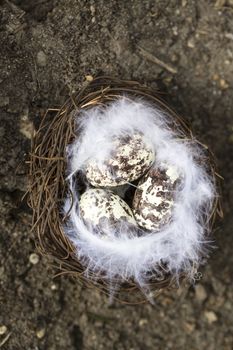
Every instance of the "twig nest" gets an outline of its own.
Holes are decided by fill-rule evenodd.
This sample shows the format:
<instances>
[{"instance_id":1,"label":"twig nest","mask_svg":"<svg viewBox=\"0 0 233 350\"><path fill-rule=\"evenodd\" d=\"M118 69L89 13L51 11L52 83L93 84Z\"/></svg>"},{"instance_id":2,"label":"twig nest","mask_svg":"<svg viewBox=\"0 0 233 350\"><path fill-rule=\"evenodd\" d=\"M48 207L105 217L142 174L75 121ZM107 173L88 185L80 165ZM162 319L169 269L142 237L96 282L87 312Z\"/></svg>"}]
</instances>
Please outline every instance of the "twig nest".
<instances>
[{"instance_id":1,"label":"twig nest","mask_svg":"<svg viewBox=\"0 0 233 350\"><path fill-rule=\"evenodd\" d=\"M171 219L176 193L175 193L179 176L177 169L173 166L168 166L163 169L153 168L141 179L137 187L134 197L132 206L134 215L138 225L147 230L159 230L161 226L167 224Z\"/></svg>"},{"instance_id":2,"label":"twig nest","mask_svg":"<svg viewBox=\"0 0 233 350\"><path fill-rule=\"evenodd\" d=\"M110 153L103 162L98 162L98 160L94 158L88 160L85 168L85 172L87 179L93 186L100 187L108 187L120 185L123 185L128 182L136 180L144 174L154 161L154 153L152 147L141 134L136 133L132 135L124 135L113 138L111 146Z\"/></svg>"},{"instance_id":3,"label":"twig nest","mask_svg":"<svg viewBox=\"0 0 233 350\"><path fill-rule=\"evenodd\" d=\"M125 289L128 297L132 290L142 290L144 296L150 299L151 291L167 288L184 278L192 280L198 268L208 256L211 226L214 222L215 214L219 208L216 190L216 175L211 156L205 147L195 140L191 132L182 120L156 97L153 91L135 82L122 81L105 77L96 79L70 99L56 115L46 115L43 119L39 130L35 135L31 158L30 185L30 203L33 210L33 223L39 235L39 244L42 251L55 257L62 272L75 274L90 284L97 284L104 290L112 293L121 286Z\"/></svg>"},{"instance_id":4,"label":"twig nest","mask_svg":"<svg viewBox=\"0 0 233 350\"><path fill-rule=\"evenodd\" d=\"M129 206L117 195L108 190L100 189L89 189L82 195L79 204L80 214L86 224L92 225L101 235L106 235L106 232L109 228L111 232L111 229L115 226L120 225L122 221L131 224L136 225L135 218L134 220L133 214Z\"/></svg>"}]
</instances>

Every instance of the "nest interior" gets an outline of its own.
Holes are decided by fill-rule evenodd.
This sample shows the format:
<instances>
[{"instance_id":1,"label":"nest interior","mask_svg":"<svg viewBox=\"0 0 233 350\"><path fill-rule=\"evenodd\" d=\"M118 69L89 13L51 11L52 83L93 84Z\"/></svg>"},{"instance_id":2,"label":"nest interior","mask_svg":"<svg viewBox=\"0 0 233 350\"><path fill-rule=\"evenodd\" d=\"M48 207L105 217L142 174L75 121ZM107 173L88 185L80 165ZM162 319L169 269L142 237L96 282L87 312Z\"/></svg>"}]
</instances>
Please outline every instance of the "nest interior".
<instances>
[{"instance_id":1,"label":"nest interior","mask_svg":"<svg viewBox=\"0 0 233 350\"><path fill-rule=\"evenodd\" d=\"M81 90L69 98L60 110L48 110L42 120L38 130L33 138L30 160L29 189L29 204L33 211L33 229L37 234L37 242L40 252L51 257L59 270L57 275L64 274L69 274L90 287L97 287L109 295L109 284L103 279L91 280L85 276L85 268L81 265L76 256L74 248L62 229L65 218L61 215L61 207L69 189L65 180L66 176L66 159L65 155L66 147L78 136L74 133L75 127L74 110L77 116L78 111L96 106L100 106L115 100L124 94L134 97L142 97L153 105L154 104L167 112L171 117L171 127L174 128L178 126L185 138L193 139L192 133L187 124L158 97L158 93L136 82L119 80L108 77L101 77L95 79ZM116 297L121 301L132 302L131 296L133 295L133 302L139 303L148 300L133 281L125 281ZM164 289L177 287L177 283L186 279L185 274L181 274L178 281L172 275L167 275L161 280L151 280L149 287L154 296L158 295ZM217 177L212 155L208 150L206 146L202 145L207 151L207 159L201 160L209 163L209 169L213 177ZM216 198L211 215L208 219L213 226L216 215L221 210L218 198Z\"/></svg>"}]
</instances>

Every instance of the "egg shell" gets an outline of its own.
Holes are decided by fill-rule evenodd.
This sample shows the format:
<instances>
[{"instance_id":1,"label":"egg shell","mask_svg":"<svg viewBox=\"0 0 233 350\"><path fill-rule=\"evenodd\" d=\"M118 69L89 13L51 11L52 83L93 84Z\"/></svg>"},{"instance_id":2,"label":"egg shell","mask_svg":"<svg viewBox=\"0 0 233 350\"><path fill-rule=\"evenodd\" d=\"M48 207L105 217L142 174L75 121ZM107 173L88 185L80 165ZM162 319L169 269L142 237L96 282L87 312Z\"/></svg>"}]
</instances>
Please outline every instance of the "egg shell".
<instances>
[{"instance_id":1,"label":"egg shell","mask_svg":"<svg viewBox=\"0 0 233 350\"><path fill-rule=\"evenodd\" d=\"M141 177L151 166L154 160L154 153L152 148L148 142L144 138L141 134L137 133L136 134L119 137L113 140L113 149L108 159L100 164L94 159L90 159L87 163L85 170L87 179L94 187L111 187L125 184L128 182L133 181Z\"/></svg>"},{"instance_id":2,"label":"egg shell","mask_svg":"<svg viewBox=\"0 0 233 350\"><path fill-rule=\"evenodd\" d=\"M127 203L117 195L108 190L100 189L89 189L81 196L79 204L80 214L85 223L90 224L98 229L104 229L110 225L114 226L118 224L122 221L131 224L136 225L136 223L131 210Z\"/></svg>"},{"instance_id":3,"label":"egg shell","mask_svg":"<svg viewBox=\"0 0 233 350\"><path fill-rule=\"evenodd\" d=\"M172 210L174 206L174 193L179 179L179 175L176 168L173 166L167 166L165 170L152 168L140 181L137 189L135 193L132 206L134 215L138 225L143 228L149 230L158 230L170 221L172 216Z\"/></svg>"}]
</instances>

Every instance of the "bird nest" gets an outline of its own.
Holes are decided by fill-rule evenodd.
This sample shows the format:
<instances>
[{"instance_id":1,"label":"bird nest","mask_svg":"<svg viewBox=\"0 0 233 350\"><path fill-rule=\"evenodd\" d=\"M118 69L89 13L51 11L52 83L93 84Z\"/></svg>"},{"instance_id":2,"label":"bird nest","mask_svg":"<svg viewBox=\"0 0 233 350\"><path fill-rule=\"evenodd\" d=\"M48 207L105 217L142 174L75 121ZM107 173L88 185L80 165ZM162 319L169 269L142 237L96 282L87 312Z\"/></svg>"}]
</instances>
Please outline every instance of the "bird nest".
<instances>
[{"instance_id":1,"label":"bird nest","mask_svg":"<svg viewBox=\"0 0 233 350\"><path fill-rule=\"evenodd\" d=\"M165 289L177 288L181 281L194 281L198 267L204 262L208 254L211 237L210 233L216 216L220 209L216 189L217 177L212 156L207 147L196 140L187 124L158 97L158 93L136 82L119 80L107 77L101 77L94 80L67 100L59 110L48 110L33 138L30 160L29 203L33 211L33 230L37 231L38 245L41 252L51 257L59 270L57 275L68 274L90 287L96 287L122 301L139 303L151 299ZM82 193L95 187L94 183L89 183L85 176L85 160L96 152L98 158L98 148L95 143L95 132L103 138L115 128L120 128L131 119L131 126L140 135L147 134L156 152L160 147L160 164L164 164L163 153L168 144L168 158L172 163L174 159L186 169L180 176L175 189L170 192L185 193L185 197L180 202L185 202L188 196L191 201L183 211L183 204L176 215L182 218L178 226L172 226L174 220L167 221L163 228L142 226L137 230L126 224L121 225L120 234L112 231L113 239L109 241L98 235L80 216L79 204ZM126 202L131 206L134 192L139 190L141 180L127 182L130 190ZM153 137L154 127L166 132L164 141L159 133ZM122 256L115 252L115 243L125 251ZM106 109L109 120L106 125L101 125ZM112 129L105 135L102 130L110 123ZM135 109L133 113L139 114L138 120L130 111L133 102ZM177 154L172 151L173 145L179 148ZM99 247L96 251L91 245L96 243ZM113 114L117 124L110 122ZM198 177L193 181L189 172ZM105 248L110 250L107 255L103 253ZM160 121L153 125L153 118ZM124 114L124 117L117 115L118 111ZM165 143L161 148L157 141ZM174 211L179 209L179 203L175 207ZM184 177L190 184L183 182ZM176 257L176 250L181 252ZM140 117L145 112L146 116ZM98 123L93 119L98 118ZM111 259L106 258L111 254ZM184 154L188 151L188 157ZM156 251L157 257L153 257ZM138 260L134 257L138 254ZM88 134L89 128L92 133ZM129 111L124 110L129 107ZM168 237L173 236L172 240Z\"/></svg>"}]
</instances>

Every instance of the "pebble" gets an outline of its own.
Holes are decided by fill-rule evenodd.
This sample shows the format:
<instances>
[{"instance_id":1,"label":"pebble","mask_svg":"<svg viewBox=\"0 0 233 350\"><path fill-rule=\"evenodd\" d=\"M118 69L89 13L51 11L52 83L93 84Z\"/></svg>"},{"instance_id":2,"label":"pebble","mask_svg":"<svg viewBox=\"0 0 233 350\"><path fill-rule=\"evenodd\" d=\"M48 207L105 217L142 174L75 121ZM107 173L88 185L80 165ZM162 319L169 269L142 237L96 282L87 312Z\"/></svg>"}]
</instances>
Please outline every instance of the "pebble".
<instances>
[{"instance_id":1,"label":"pebble","mask_svg":"<svg viewBox=\"0 0 233 350\"><path fill-rule=\"evenodd\" d=\"M45 67L47 63L47 58L46 54L42 51L39 51L37 54L37 64L41 67Z\"/></svg>"},{"instance_id":2,"label":"pebble","mask_svg":"<svg viewBox=\"0 0 233 350\"><path fill-rule=\"evenodd\" d=\"M0 328L0 335L4 335L7 331L7 327L5 325L1 325Z\"/></svg>"},{"instance_id":3,"label":"pebble","mask_svg":"<svg viewBox=\"0 0 233 350\"><path fill-rule=\"evenodd\" d=\"M85 77L86 81L90 82L94 80L92 79L94 79L92 75L86 75Z\"/></svg>"},{"instance_id":4,"label":"pebble","mask_svg":"<svg viewBox=\"0 0 233 350\"><path fill-rule=\"evenodd\" d=\"M217 321L218 319L216 314L212 311L205 311L204 316L205 314L205 317L207 320L209 324L211 324Z\"/></svg>"},{"instance_id":5,"label":"pebble","mask_svg":"<svg viewBox=\"0 0 233 350\"><path fill-rule=\"evenodd\" d=\"M195 296L198 301L203 302L207 299L207 293L203 285L199 284L197 284L195 288Z\"/></svg>"},{"instance_id":6,"label":"pebble","mask_svg":"<svg viewBox=\"0 0 233 350\"><path fill-rule=\"evenodd\" d=\"M222 78L217 74L216 73L212 76L212 80L218 82L219 87L223 90L227 89L229 86L228 82Z\"/></svg>"},{"instance_id":7,"label":"pebble","mask_svg":"<svg viewBox=\"0 0 233 350\"><path fill-rule=\"evenodd\" d=\"M51 286L51 290L57 290L58 288L59 287L55 284L52 284Z\"/></svg>"},{"instance_id":8,"label":"pebble","mask_svg":"<svg viewBox=\"0 0 233 350\"><path fill-rule=\"evenodd\" d=\"M36 335L38 339L42 339L45 335L45 329L44 328L42 329L37 330Z\"/></svg>"},{"instance_id":9,"label":"pebble","mask_svg":"<svg viewBox=\"0 0 233 350\"><path fill-rule=\"evenodd\" d=\"M95 8L92 4L90 7L91 14L94 15L95 13Z\"/></svg>"},{"instance_id":10,"label":"pebble","mask_svg":"<svg viewBox=\"0 0 233 350\"><path fill-rule=\"evenodd\" d=\"M29 120L28 115L28 109L25 109L20 116L20 131L26 138L31 139L35 131L33 123Z\"/></svg>"},{"instance_id":11,"label":"pebble","mask_svg":"<svg viewBox=\"0 0 233 350\"><path fill-rule=\"evenodd\" d=\"M147 324L148 324L148 320L146 319L140 319L138 324L139 324L140 327L142 327Z\"/></svg>"},{"instance_id":12,"label":"pebble","mask_svg":"<svg viewBox=\"0 0 233 350\"><path fill-rule=\"evenodd\" d=\"M39 257L36 253L32 253L29 257L29 260L31 264L36 265L39 261Z\"/></svg>"},{"instance_id":13,"label":"pebble","mask_svg":"<svg viewBox=\"0 0 233 350\"><path fill-rule=\"evenodd\" d=\"M178 34L178 29L175 25L172 29L174 35L177 36Z\"/></svg>"},{"instance_id":14,"label":"pebble","mask_svg":"<svg viewBox=\"0 0 233 350\"><path fill-rule=\"evenodd\" d=\"M188 40L187 45L189 48L194 48L195 46L194 39L192 38Z\"/></svg>"},{"instance_id":15,"label":"pebble","mask_svg":"<svg viewBox=\"0 0 233 350\"><path fill-rule=\"evenodd\" d=\"M219 84L221 89L225 90L226 89L230 86L229 85L224 79L220 79Z\"/></svg>"},{"instance_id":16,"label":"pebble","mask_svg":"<svg viewBox=\"0 0 233 350\"><path fill-rule=\"evenodd\" d=\"M227 39L233 40L233 33L226 33L225 36Z\"/></svg>"}]
</instances>

